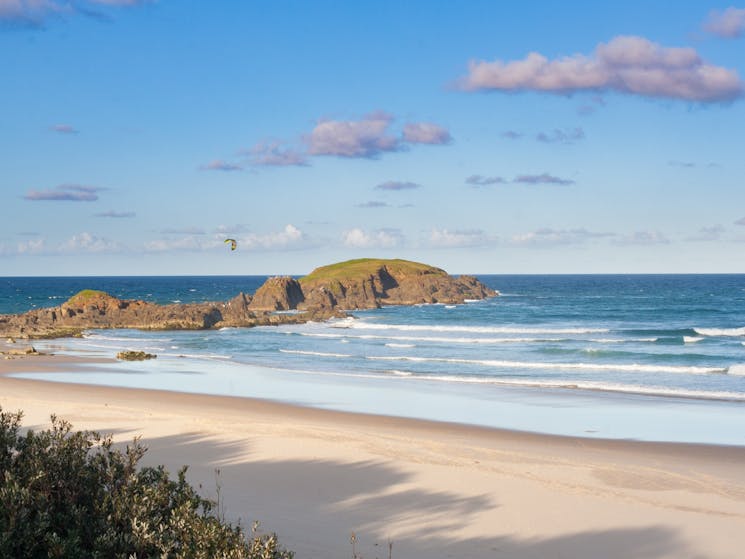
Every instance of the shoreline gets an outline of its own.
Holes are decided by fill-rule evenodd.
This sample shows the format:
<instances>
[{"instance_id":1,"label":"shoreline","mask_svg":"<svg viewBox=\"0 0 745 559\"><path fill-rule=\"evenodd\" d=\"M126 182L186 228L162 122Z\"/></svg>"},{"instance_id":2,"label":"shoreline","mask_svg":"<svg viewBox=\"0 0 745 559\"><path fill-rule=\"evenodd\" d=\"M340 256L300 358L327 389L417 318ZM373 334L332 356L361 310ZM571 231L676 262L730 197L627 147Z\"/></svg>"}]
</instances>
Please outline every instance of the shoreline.
<instances>
[{"instance_id":1,"label":"shoreline","mask_svg":"<svg viewBox=\"0 0 745 559\"><path fill-rule=\"evenodd\" d=\"M24 427L44 428L52 412L72 423L74 428L111 433L120 444L141 433L148 452L143 463L164 463L173 476L183 464L190 464L188 479L204 488L206 496L215 498L217 468L227 518L249 524L256 518L265 530L278 532L282 543L302 557L330 558L350 556L349 533L357 533L357 551L365 557L387 556L387 541L393 540L393 558L462 557L466 558L570 556L579 558L690 557L735 558L740 551L739 532L745 524L745 447L565 437L433 421L327 410L250 398L58 383L8 377L15 372L73 370L83 362L104 365L110 361L42 355L0 361L0 406L6 411L24 410Z\"/></svg>"}]
</instances>

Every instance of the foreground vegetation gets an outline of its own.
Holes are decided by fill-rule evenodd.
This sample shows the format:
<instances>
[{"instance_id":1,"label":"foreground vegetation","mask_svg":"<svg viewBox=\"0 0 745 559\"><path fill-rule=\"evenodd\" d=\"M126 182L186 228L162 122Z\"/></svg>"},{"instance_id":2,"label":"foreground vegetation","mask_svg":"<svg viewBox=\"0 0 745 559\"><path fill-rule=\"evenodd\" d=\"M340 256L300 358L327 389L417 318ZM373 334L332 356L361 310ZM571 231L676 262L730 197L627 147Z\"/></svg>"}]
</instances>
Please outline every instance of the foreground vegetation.
<instances>
[{"instance_id":1,"label":"foreground vegetation","mask_svg":"<svg viewBox=\"0 0 745 559\"><path fill-rule=\"evenodd\" d=\"M112 439L89 431L73 431L70 424L53 416L51 429L37 432L21 430L22 412L8 413L0 409L0 557L26 558L35 557L95 559L112 558L137 559L150 557L188 559L291 559L294 554L281 548L274 534L261 536L254 533L248 538L240 526L230 525L218 516L216 503L203 498L185 480L186 467L181 469L176 480L172 480L164 467L137 467L147 450L137 439L123 451L113 447Z\"/></svg>"}]
</instances>

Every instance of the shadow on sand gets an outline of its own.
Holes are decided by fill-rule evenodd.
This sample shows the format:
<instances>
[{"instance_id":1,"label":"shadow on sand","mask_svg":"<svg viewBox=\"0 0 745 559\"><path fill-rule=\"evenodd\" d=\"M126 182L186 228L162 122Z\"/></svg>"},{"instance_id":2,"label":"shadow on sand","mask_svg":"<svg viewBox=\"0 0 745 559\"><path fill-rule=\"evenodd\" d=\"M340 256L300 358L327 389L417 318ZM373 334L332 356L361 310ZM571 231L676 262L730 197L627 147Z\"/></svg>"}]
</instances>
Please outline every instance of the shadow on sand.
<instances>
[{"instance_id":1,"label":"shadow on sand","mask_svg":"<svg viewBox=\"0 0 745 559\"><path fill-rule=\"evenodd\" d=\"M392 558L397 559L441 558L580 559L584 558L625 559L680 557L692 559L707 556L693 550L673 531L663 526L583 532L551 538L520 539L510 536L501 526L493 526L494 537L458 538L457 532L473 523L480 512L501 506L489 495L463 496L447 490L426 491L413 486L409 475L384 463L367 461L341 463L325 460L253 461L246 457L246 443L219 443L196 434L144 440L149 449L143 463L166 465L172 474L195 453L205 457L208 465L189 468L188 477L194 485L200 485L205 496L215 499L219 484L221 504L227 518L247 526L259 519L263 529L277 532L286 547L296 551L298 559L347 559L353 556L349 536L353 530L357 536L357 554L365 559L387 559L389 535L394 532Z\"/></svg>"}]
</instances>

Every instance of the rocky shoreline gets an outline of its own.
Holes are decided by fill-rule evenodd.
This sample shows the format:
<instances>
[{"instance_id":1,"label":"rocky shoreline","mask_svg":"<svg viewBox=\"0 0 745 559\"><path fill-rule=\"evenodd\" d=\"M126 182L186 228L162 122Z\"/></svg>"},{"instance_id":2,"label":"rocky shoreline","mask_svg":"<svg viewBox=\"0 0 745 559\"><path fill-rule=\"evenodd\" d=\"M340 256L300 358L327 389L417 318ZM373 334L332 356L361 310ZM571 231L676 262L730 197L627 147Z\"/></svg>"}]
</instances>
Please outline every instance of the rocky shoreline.
<instances>
[{"instance_id":1,"label":"rocky shoreline","mask_svg":"<svg viewBox=\"0 0 745 559\"><path fill-rule=\"evenodd\" d=\"M78 336L86 329L130 328L152 330L191 330L227 327L247 327L296 323L325 320L334 317L347 316L347 311L380 307L386 305L407 305L433 303L459 304L469 299L482 299L499 295L472 276L451 277L443 270L422 264L401 260L361 259L325 266L298 280L287 276L270 278L252 295L240 293L228 301L161 305L140 300L119 299L101 291L83 290L58 307L38 309L15 315L0 315L0 336L30 339ZM297 311L293 313L278 313L278 311Z\"/></svg>"}]
</instances>

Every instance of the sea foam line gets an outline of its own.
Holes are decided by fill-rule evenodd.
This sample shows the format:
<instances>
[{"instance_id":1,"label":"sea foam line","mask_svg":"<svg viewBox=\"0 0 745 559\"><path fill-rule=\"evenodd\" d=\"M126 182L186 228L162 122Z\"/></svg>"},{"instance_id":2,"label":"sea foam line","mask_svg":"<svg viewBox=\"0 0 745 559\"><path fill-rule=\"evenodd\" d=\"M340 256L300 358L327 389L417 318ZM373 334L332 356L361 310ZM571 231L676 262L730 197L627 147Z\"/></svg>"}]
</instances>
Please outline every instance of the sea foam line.
<instances>
[{"instance_id":1,"label":"sea foam line","mask_svg":"<svg viewBox=\"0 0 745 559\"><path fill-rule=\"evenodd\" d=\"M478 365L490 367L523 369L562 370L608 370L634 372L692 374L726 373L728 369L722 368L687 366L672 366L629 364L603 364L581 363L526 362L503 360L485 360L454 358L420 357L408 356L367 356L366 358L371 360L392 361L431 362Z\"/></svg>"},{"instance_id":2,"label":"sea foam line","mask_svg":"<svg viewBox=\"0 0 745 559\"><path fill-rule=\"evenodd\" d=\"M346 358L351 358L353 355L348 354L325 352L317 352L313 351L297 350L279 349L280 353L303 355L316 356L323 357Z\"/></svg>"},{"instance_id":3,"label":"sea foam line","mask_svg":"<svg viewBox=\"0 0 745 559\"><path fill-rule=\"evenodd\" d=\"M367 334L349 334L298 332L294 332L286 331L285 334L298 334L302 336L337 339L343 338L374 340L416 341L423 342L446 343L473 344L527 343L544 342L550 342L554 343L568 341L563 338L513 338L509 337L497 338L492 337L488 338L456 337L420 336L402 336Z\"/></svg>"},{"instance_id":4,"label":"sea foam line","mask_svg":"<svg viewBox=\"0 0 745 559\"><path fill-rule=\"evenodd\" d=\"M380 330L421 331L450 332L485 333L518 334L573 334L606 333L609 329L599 328L520 328L512 327L466 326L424 325L387 324L353 321L342 321L329 324L333 328L348 328L357 329Z\"/></svg>"},{"instance_id":5,"label":"sea foam line","mask_svg":"<svg viewBox=\"0 0 745 559\"><path fill-rule=\"evenodd\" d=\"M677 397L688 398L745 401L745 394L735 392L695 390L654 386L641 386L628 384L578 380L564 380L560 381L495 378L468 376L419 374L402 370L392 369L385 372L401 378L415 380L468 384L483 384L503 386L585 390Z\"/></svg>"},{"instance_id":6,"label":"sea foam line","mask_svg":"<svg viewBox=\"0 0 745 559\"><path fill-rule=\"evenodd\" d=\"M739 328L695 328L693 329L697 334L705 336L723 336L730 337L745 336L745 327L741 327Z\"/></svg>"}]
</instances>

